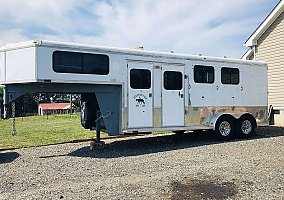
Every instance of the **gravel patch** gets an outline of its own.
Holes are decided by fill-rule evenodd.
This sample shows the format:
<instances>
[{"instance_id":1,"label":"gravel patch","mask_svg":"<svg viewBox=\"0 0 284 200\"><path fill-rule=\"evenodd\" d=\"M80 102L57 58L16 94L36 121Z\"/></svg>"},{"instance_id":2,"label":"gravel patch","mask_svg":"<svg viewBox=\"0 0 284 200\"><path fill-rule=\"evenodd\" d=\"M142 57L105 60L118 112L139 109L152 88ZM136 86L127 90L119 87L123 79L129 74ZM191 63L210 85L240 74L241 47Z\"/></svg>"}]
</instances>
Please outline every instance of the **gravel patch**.
<instances>
[{"instance_id":1,"label":"gravel patch","mask_svg":"<svg viewBox=\"0 0 284 200\"><path fill-rule=\"evenodd\" d=\"M173 134L140 136L130 138L106 140L108 146L104 149L90 151L88 142L20 149L0 152L0 199L284 199L284 128L273 127L257 128L257 134L250 140L236 140L228 142L218 142L211 138L210 132L205 132L201 134L189 133L178 135Z\"/></svg>"}]
</instances>

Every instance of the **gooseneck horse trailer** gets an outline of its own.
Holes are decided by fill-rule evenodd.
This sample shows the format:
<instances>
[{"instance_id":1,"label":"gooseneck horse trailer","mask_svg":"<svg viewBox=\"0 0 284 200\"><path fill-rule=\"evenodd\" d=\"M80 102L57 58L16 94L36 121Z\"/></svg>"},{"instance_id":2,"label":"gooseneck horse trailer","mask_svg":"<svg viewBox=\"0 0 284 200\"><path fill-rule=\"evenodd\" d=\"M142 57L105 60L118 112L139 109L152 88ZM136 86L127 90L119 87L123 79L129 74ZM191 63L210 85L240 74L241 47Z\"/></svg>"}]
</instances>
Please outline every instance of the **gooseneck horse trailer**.
<instances>
[{"instance_id":1,"label":"gooseneck horse trailer","mask_svg":"<svg viewBox=\"0 0 284 200\"><path fill-rule=\"evenodd\" d=\"M165 53L131 49L125 49L66 43L37 40L3 46L0 50L0 84L4 85L5 106L7 114L7 106L21 95L28 93L46 92L59 93L77 93L81 94L82 105L81 122L84 128L93 129L98 125L105 128L106 132L111 136L127 133L167 131L171 131L179 133L190 130L214 130L215 135L220 139L231 139L236 133L243 137L249 137L257 126L268 126L267 75L267 68L264 62L247 61L243 60L171 53ZM97 124L98 118L103 119Z\"/></svg>"}]
</instances>

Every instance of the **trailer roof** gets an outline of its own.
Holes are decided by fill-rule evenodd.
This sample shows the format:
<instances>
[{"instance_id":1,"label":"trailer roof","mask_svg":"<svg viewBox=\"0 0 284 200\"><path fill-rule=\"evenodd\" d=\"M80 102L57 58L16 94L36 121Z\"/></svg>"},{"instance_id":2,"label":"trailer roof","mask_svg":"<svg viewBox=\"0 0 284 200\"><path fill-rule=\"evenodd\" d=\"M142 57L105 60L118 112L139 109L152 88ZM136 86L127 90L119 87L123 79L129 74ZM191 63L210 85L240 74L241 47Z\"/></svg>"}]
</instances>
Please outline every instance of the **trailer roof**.
<instances>
[{"instance_id":1,"label":"trailer roof","mask_svg":"<svg viewBox=\"0 0 284 200\"><path fill-rule=\"evenodd\" d=\"M61 42L56 41L38 40L30 40L30 41L15 43L8 44L0 48L0 51L4 51L15 50L15 49L31 47L38 46L67 49L81 51L97 52L108 53L113 53L131 55L137 56L156 57L162 57L172 59L198 60L202 60L222 62L236 63L252 65L265 65L265 62L260 61L256 61L236 59L219 57L203 56L199 56L186 54L166 52L162 52L152 51L133 49L121 48L102 46L73 43Z\"/></svg>"}]
</instances>

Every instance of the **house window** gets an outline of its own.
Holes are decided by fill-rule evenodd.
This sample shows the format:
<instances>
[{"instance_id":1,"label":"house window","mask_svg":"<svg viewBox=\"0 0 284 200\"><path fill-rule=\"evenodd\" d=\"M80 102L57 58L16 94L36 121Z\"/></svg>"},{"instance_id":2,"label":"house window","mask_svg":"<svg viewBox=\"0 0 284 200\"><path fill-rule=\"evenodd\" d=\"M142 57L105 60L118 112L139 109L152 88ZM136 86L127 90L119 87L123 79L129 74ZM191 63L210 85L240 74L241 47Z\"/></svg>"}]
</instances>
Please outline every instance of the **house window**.
<instances>
[{"instance_id":1,"label":"house window","mask_svg":"<svg viewBox=\"0 0 284 200\"><path fill-rule=\"evenodd\" d=\"M80 53L76 52L59 51L55 51L54 53L53 51L53 69L55 72L62 73L69 73L88 74L92 74L105 75L109 74L109 58L107 55L99 54Z\"/></svg>"},{"instance_id":2,"label":"house window","mask_svg":"<svg viewBox=\"0 0 284 200\"><path fill-rule=\"evenodd\" d=\"M194 82L197 83L212 83L210 84L214 83L214 68L211 66L205 66L199 65L195 65L194 68Z\"/></svg>"},{"instance_id":3,"label":"house window","mask_svg":"<svg viewBox=\"0 0 284 200\"><path fill-rule=\"evenodd\" d=\"M165 71L164 74L164 88L167 90L181 90L183 86L182 82L183 78L182 80L182 74L181 72L171 71Z\"/></svg>"},{"instance_id":4,"label":"house window","mask_svg":"<svg viewBox=\"0 0 284 200\"><path fill-rule=\"evenodd\" d=\"M147 69L131 69L130 72L130 87L133 89L150 89L151 87L151 71Z\"/></svg>"},{"instance_id":5,"label":"house window","mask_svg":"<svg viewBox=\"0 0 284 200\"><path fill-rule=\"evenodd\" d=\"M235 84L235 85L239 84L239 69L237 68L231 68L223 67L221 70L221 82L224 84Z\"/></svg>"}]
</instances>

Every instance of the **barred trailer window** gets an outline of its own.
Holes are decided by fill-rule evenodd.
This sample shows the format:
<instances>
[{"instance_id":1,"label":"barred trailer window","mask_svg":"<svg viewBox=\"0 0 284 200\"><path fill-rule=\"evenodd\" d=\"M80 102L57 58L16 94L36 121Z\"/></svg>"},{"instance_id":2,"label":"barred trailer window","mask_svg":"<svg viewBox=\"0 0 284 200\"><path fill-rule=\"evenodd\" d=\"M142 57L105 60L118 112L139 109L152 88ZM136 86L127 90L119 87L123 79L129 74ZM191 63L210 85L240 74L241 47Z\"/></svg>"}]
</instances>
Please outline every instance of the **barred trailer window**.
<instances>
[{"instance_id":1,"label":"barred trailer window","mask_svg":"<svg viewBox=\"0 0 284 200\"><path fill-rule=\"evenodd\" d=\"M109 74L109 58L107 55L99 54L82 53L76 52L59 51L55 51L54 53L53 51L53 69L55 72L62 73L67 73L86 74L90 74L105 75Z\"/></svg>"},{"instance_id":2,"label":"barred trailer window","mask_svg":"<svg viewBox=\"0 0 284 200\"><path fill-rule=\"evenodd\" d=\"M215 80L214 73L214 68L211 66L205 66L199 65L195 65L194 68L194 82L197 83L210 83L210 84L214 83L214 78Z\"/></svg>"},{"instance_id":3,"label":"barred trailer window","mask_svg":"<svg viewBox=\"0 0 284 200\"><path fill-rule=\"evenodd\" d=\"M239 69L237 68L232 68L222 67L221 72L221 80L222 84L231 84L235 85L239 84L239 78L240 80L239 73Z\"/></svg>"}]
</instances>

